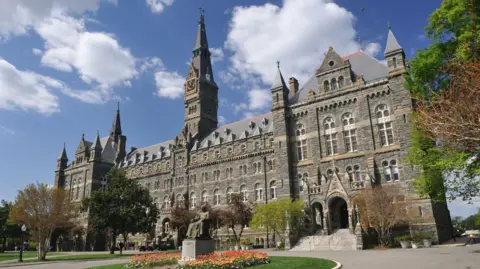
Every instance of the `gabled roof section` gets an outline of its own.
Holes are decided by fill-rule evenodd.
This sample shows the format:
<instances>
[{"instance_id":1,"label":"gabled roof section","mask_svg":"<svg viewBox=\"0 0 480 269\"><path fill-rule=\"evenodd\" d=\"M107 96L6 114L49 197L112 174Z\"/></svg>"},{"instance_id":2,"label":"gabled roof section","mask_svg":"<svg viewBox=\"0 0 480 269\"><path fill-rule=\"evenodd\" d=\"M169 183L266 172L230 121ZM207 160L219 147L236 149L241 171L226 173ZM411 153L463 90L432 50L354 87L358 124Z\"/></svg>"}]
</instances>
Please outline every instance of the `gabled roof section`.
<instances>
[{"instance_id":1,"label":"gabled roof section","mask_svg":"<svg viewBox=\"0 0 480 269\"><path fill-rule=\"evenodd\" d=\"M114 163L116 155L117 149L117 144L115 144L112 138L113 137L108 136L107 137L101 138L100 141L101 146L103 150L102 149L102 153L101 160L110 163Z\"/></svg>"},{"instance_id":2,"label":"gabled roof section","mask_svg":"<svg viewBox=\"0 0 480 269\"><path fill-rule=\"evenodd\" d=\"M82 137L80 142L77 148L76 153L84 152L86 150L90 148L92 144L92 142L88 141L85 140L85 136L86 135L82 134Z\"/></svg>"},{"instance_id":3,"label":"gabled roof section","mask_svg":"<svg viewBox=\"0 0 480 269\"><path fill-rule=\"evenodd\" d=\"M326 72L334 69L348 65L347 59L342 58L338 53L336 53L332 47L329 47L328 51L320 67L316 72L317 74L320 73Z\"/></svg>"},{"instance_id":4,"label":"gabled roof section","mask_svg":"<svg viewBox=\"0 0 480 269\"><path fill-rule=\"evenodd\" d=\"M343 57L343 59L349 61L354 77L363 76L366 82L372 81L388 77L388 70L387 66L381 63L381 62L362 51L359 51ZM308 93L310 89L311 89L317 92L319 88L317 80L315 73L305 82L297 93L289 99L290 104L302 102L308 99Z\"/></svg>"},{"instance_id":5,"label":"gabled roof section","mask_svg":"<svg viewBox=\"0 0 480 269\"><path fill-rule=\"evenodd\" d=\"M402 48L398 42L392 31L390 27L389 28L389 29L387 41L386 47L384 53L385 54L387 54L393 52L397 50L401 50Z\"/></svg>"}]
</instances>

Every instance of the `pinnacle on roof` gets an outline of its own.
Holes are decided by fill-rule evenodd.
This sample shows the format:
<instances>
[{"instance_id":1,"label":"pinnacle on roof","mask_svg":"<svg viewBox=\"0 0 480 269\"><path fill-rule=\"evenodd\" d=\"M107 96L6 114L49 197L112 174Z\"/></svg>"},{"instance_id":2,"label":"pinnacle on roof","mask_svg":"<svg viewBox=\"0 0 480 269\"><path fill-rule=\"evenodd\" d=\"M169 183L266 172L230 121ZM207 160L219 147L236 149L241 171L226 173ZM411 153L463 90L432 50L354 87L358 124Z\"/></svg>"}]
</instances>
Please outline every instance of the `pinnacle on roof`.
<instances>
[{"instance_id":1,"label":"pinnacle on roof","mask_svg":"<svg viewBox=\"0 0 480 269\"><path fill-rule=\"evenodd\" d=\"M281 62L277 61L277 74L274 82L271 88L273 89L282 87L288 90L288 89L284 80L282 74L280 70L280 63Z\"/></svg>"},{"instance_id":2,"label":"pinnacle on roof","mask_svg":"<svg viewBox=\"0 0 480 269\"><path fill-rule=\"evenodd\" d=\"M115 119L114 119L110 133L112 135L121 135L122 133L121 126L120 115L119 102L117 102L117 109Z\"/></svg>"},{"instance_id":3,"label":"pinnacle on roof","mask_svg":"<svg viewBox=\"0 0 480 269\"><path fill-rule=\"evenodd\" d=\"M102 147L100 141L99 133L97 130L97 136L96 134L95 142L92 144L91 149L94 150L102 150Z\"/></svg>"},{"instance_id":4,"label":"pinnacle on roof","mask_svg":"<svg viewBox=\"0 0 480 269\"><path fill-rule=\"evenodd\" d=\"M68 157L67 156L65 143L64 142L63 148L60 155L58 159L61 160L68 160Z\"/></svg>"},{"instance_id":5,"label":"pinnacle on roof","mask_svg":"<svg viewBox=\"0 0 480 269\"><path fill-rule=\"evenodd\" d=\"M384 53L384 54L388 54L389 53L397 50L401 50L402 48L399 44L393 33L389 23L389 30L388 34L386 47Z\"/></svg>"},{"instance_id":6,"label":"pinnacle on roof","mask_svg":"<svg viewBox=\"0 0 480 269\"><path fill-rule=\"evenodd\" d=\"M200 49L207 48L208 48L208 44L207 40L206 31L204 20L204 9L200 8L200 19L198 25L198 30L195 45L193 50L195 51Z\"/></svg>"}]
</instances>

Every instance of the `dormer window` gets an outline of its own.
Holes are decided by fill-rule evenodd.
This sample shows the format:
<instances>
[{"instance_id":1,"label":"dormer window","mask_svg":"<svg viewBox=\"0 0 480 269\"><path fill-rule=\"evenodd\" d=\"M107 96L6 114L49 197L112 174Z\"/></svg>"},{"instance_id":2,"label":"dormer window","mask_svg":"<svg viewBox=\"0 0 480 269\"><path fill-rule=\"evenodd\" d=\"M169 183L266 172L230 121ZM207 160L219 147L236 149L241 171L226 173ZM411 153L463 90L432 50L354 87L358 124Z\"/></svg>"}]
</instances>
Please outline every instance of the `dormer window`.
<instances>
[{"instance_id":1,"label":"dormer window","mask_svg":"<svg viewBox=\"0 0 480 269\"><path fill-rule=\"evenodd\" d=\"M208 155L209 154L205 153L203 155L203 160L206 161L208 160Z\"/></svg>"},{"instance_id":2,"label":"dormer window","mask_svg":"<svg viewBox=\"0 0 480 269\"><path fill-rule=\"evenodd\" d=\"M217 151L215 151L215 158L218 159L220 158L220 153L217 149Z\"/></svg>"},{"instance_id":3,"label":"dormer window","mask_svg":"<svg viewBox=\"0 0 480 269\"><path fill-rule=\"evenodd\" d=\"M246 147L243 143L241 146L241 153L245 153L246 151Z\"/></svg>"},{"instance_id":4,"label":"dormer window","mask_svg":"<svg viewBox=\"0 0 480 269\"><path fill-rule=\"evenodd\" d=\"M268 123L268 119L264 118L263 117L262 124L265 128L266 127Z\"/></svg>"},{"instance_id":5,"label":"dormer window","mask_svg":"<svg viewBox=\"0 0 480 269\"><path fill-rule=\"evenodd\" d=\"M324 81L324 89L326 92L330 90L330 86L329 81Z\"/></svg>"},{"instance_id":6,"label":"dormer window","mask_svg":"<svg viewBox=\"0 0 480 269\"><path fill-rule=\"evenodd\" d=\"M255 127L255 123L251 121L249 124L249 128L252 129Z\"/></svg>"}]
</instances>

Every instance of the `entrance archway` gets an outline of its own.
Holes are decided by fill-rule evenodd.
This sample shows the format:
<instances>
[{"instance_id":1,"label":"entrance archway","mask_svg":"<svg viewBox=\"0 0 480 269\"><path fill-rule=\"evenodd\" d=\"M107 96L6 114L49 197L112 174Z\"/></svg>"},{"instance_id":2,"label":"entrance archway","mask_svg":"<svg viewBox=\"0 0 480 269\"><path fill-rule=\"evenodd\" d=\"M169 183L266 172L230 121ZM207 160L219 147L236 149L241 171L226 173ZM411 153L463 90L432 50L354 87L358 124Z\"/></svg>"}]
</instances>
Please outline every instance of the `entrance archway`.
<instances>
[{"instance_id":1,"label":"entrance archway","mask_svg":"<svg viewBox=\"0 0 480 269\"><path fill-rule=\"evenodd\" d=\"M337 197L333 197L329 202L329 210L331 230L332 232L338 229L344 229L349 228L349 224L348 207L346 202L343 198Z\"/></svg>"}]
</instances>

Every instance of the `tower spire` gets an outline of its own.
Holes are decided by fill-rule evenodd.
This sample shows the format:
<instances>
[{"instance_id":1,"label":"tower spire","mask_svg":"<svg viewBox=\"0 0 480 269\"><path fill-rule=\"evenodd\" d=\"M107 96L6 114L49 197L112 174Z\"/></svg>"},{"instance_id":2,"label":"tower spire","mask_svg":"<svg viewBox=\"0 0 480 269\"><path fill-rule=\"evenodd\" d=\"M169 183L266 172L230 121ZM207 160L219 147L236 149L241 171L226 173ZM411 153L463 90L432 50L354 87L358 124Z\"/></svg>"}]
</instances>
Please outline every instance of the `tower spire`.
<instances>
[{"instance_id":1,"label":"tower spire","mask_svg":"<svg viewBox=\"0 0 480 269\"><path fill-rule=\"evenodd\" d=\"M200 8L200 19L198 23L198 28L196 40L195 45L193 50L195 54L195 52L201 49L207 49L208 51L208 43L206 34L206 30L204 18L204 13L206 11L202 8Z\"/></svg>"},{"instance_id":2,"label":"tower spire","mask_svg":"<svg viewBox=\"0 0 480 269\"><path fill-rule=\"evenodd\" d=\"M398 50L402 50L402 48L398 42L396 38L391 29L390 23L388 21L388 34L386 47L384 53L385 54L389 54Z\"/></svg>"},{"instance_id":3,"label":"tower spire","mask_svg":"<svg viewBox=\"0 0 480 269\"><path fill-rule=\"evenodd\" d=\"M110 131L110 135L114 140L117 144L118 142L118 137L123 134L122 133L120 117L120 109L119 102L117 102L117 108L116 115L113 122L112 127Z\"/></svg>"},{"instance_id":4,"label":"tower spire","mask_svg":"<svg viewBox=\"0 0 480 269\"><path fill-rule=\"evenodd\" d=\"M58 159L59 160L68 160L67 154L66 151L66 144L64 143L61 153Z\"/></svg>"}]
</instances>

